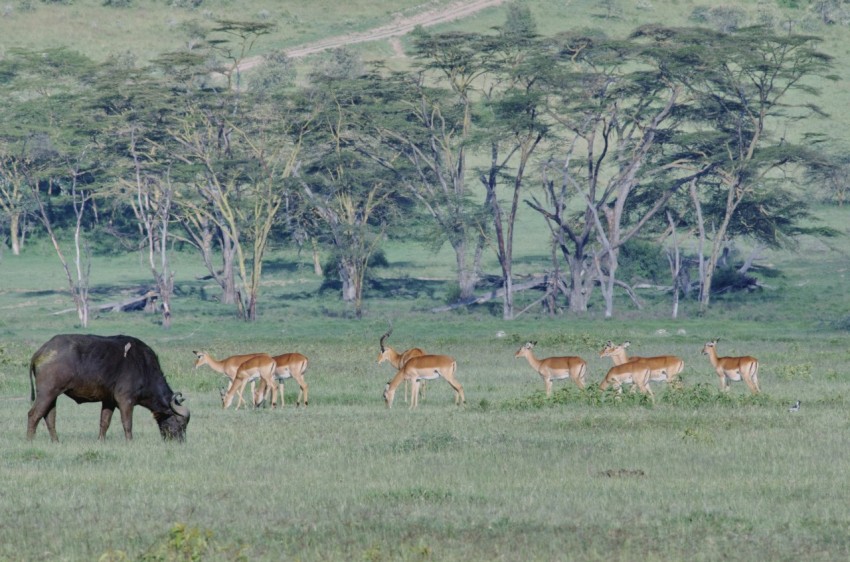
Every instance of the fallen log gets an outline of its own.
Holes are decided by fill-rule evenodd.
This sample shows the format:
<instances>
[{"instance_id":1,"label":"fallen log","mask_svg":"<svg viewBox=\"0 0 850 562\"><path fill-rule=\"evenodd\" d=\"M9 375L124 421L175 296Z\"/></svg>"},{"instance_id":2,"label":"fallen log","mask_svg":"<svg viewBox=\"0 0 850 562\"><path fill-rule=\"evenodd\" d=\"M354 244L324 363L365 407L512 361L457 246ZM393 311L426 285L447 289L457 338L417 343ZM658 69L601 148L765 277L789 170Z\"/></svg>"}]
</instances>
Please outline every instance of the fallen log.
<instances>
[{"instance_id":1,"label":"fallen log","mask_svg":"<svg viewBox=\"0 0 850 562\"><path fill-rule=\"evenodd\" d=\"M89 309L101 312L107 311L112 312L116 312L134 310L144 308L145 304L148 300L158 298L159 294L155 291L151 290L142 295L123 301L117 301L95 305L90 305ZM54 315L58 315L72 312L76 312L77 308L70 308L51 313Z\"/></svg>"},{"instance_id":2,"label":"fallen log","mask_svg":"<svg viewBox=\"0 0 850 562\"><path fill-rule=\"evenodd\" d=\"M444 312L467 306L485 303L496 298L503 297L505 293L505 288L501 287L467 301L460 302L442 306L431 309L431 312ZM523 283L514 284L512 288L512 293L537 288L546 284L548 276L539 276Z\"/></svg>"}]
</instances>

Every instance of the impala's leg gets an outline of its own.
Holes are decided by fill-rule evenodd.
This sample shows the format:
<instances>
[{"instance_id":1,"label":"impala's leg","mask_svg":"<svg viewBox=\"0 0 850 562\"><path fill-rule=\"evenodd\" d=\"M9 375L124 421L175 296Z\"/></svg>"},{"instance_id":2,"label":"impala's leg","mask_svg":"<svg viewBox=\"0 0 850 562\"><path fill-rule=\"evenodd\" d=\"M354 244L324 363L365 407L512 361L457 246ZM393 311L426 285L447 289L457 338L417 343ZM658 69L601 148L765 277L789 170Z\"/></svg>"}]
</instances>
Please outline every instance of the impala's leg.
<instances>
[{"instance_id":1,"label":"impala's leg","mask_svg":"<svg viewBox=\"0 0 850 562\"><path fill-rule=\"evenodd\" d=\"M411 390L410 405L410 409L415 409L418 405L418 401L419 387L420 383L417 377L410 382Z\"/></svg>"},{"instance_id":2,"label":"impala's leg","mask_svg":"<svg viewBox=\"0 0 850 562\"><path fill-rule=\"evenodd\" d=\"M251 392L252 404L255 407L259 407L265 397L265 392L266 390L262 382L256 390Z\"/></svg>"},{"instance_id":3,"label":"impala's leg","mask_svg":"<svg viewBox=\"0 0 850 562\"><path fill-rule=\"evenodd\" d=\"M234 379L226 393L223 398L222 403L224 409L229 408L235 396L240 394L240 390L244 388L246 382L245 378L241 379L234 378ZM240 405L238 401L237 404L236 409L238 409Z\"/></svg>"},{"instance_id":4,"label":"impala's leg","mask_svg":"<svg viewBox=\"0 0 850 562\"><path fill-rule=\"evenodd\" d=\"M276 408L277 403L278 393L278 389L274 382L273 375L270 374L268 384L272 391L272 409Z\"/></svg>"},{"instance_id":5,"label":"impala's leg","mask_svg":"<svg viewBox=\"0 0 850 562\"><path fill-rule=\"evenodd\" d=\"M299 392L296 404L297 408L303 401L304 406L307 407L308 393L308 387L302 373L296 377L293 373L293 378L295 378L296 382L299 386Z\"/></svg>"},{"instance_id":6,"label":"impala's leg","mask_svg":"<svg viewBox=\"0 0 850 562\"><path fill-rule=\"evenodd\" d=\"M574 377L571 371L571 377L577 386L581 389L585 389L586 383L586 365L582 365Z\"/></svg>"},{"instance_id":7,"label":"impala's leg","mask_svg":"<svg viewBox=\"0 0 850 562\"><path fill-rule=\"evenodd\" d=\"M465 404L465 398L464 391L462 385L458 382L453 373L446 373L442 376L450 385L454 389L455 393L455 401L456 405Z\"/></svg>"},{"instance_id":8,"label":"impala's leg","mask_svg":"<svg viewBox=\"0 0 850 562\"><path fill-rule=\"evenodd\" d=\"M238 409L240 405L246 405L244 398L244 392L247 385L248 380L246 377L242 382L238 391L238 400L237 404L236 409ZM251 390L252 402L254 397L255 389L255 384L253 380L251 382Z\"/></svg>"},{"instance_id":9,"label":"impala's leg","mask_svg":"<svg viewBox=\"0 0 850 562\"><path fill-rule=\"evenodd\" d=\"M754 371L752 375L752 378L756 392L760 392L760 388L758 380L759 363L757 362L756 361Z\"/></svg>"},{"instance_id":10,"label":"impala's leg","mask_svg":"<svg viewBox=\"0 0 850 562\"><path fill-rule=\"evenodd\" d=\"M234 381L234 385L232 389L237 397L237 403L235 409L238 410L241 405L245 404L243 395L244 389L246 385L247 379L241 379L238 381ZM230 405L234 397L235 396L231 395L226 407Z\"/></svg>"},{"instance_id":11,"label":"impala's leg","mask_svg":"<svg viewBox=\"0 0 850 562\"><path fill-rule=\"evenodd\" d=\"M646 394L654 401L654 394L649 383L649 377L647 373L647 377L639 385L641 391Z\"/></svg>"},{"instance_id":12,"label":"impala's leg","mask_svg":"<svg viewBox=\"0 0 850 562\"><path fill-rule=\"evenodd\" d=\"M717 372L720 378L720 385L721 391L728 391L729 389L727 378L725 373L722 369L718 369Z\"/></svg>"},{"instance_id":13,"label":"impala's leg","mask_svg":"<svg viewBox=\"0 0 850 562\"><path fill-rule=\"evenodd\" d=\"M758 368L757 362L754 367L752 365L748 366L749 368L741 371L742 378L744 379L750 390L754 394L758 394L760 391L758 384L757 374Z\"/></svg>"},{"instance_id":14,"label":"impala's leg","mask_svg":"<svg viewBox=\"0 0 850 562\"><path fill-rule=\"evenodd\" d=\"M551 397L552 389L552 381L551 377L548 377L544 376L544 381L546 394L547 398Z\"/></svg>"}]
</instances>

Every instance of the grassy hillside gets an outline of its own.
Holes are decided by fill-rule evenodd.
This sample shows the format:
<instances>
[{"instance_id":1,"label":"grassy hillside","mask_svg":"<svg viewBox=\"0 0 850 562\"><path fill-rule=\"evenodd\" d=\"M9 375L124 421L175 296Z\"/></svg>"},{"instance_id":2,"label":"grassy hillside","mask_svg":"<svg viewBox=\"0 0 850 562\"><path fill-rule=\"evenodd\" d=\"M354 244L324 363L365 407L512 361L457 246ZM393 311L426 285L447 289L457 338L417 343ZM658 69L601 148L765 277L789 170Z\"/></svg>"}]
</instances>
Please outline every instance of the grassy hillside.
<instances>
[{"instance_id":1,"label":"grassy hillside","mask_svg":"<svg viewBox=\"0 0 850 562\"><path fill-rule=\"evenodd\" d=\"M288 49L330 37L362 32L417 14L439 11L441 7L457 4L457 0L401 0L390 2L364 0L336 3L296 0L283 3L268 0L125 0L21 0L5 4L0 15L0 55L14 48L40 48L65 46L97 59L128 52L145 62L163 52L188 48L196 40L199 29L209 28L216 19L255 20L277 24L275 31L259 40L251 54L258 55L277 49ZM603 2L592 0L571 0L559 2L527 0L542 35L549 35L568 29L601 29L611 35L624 35L640 24L662 22L667 25L717 25L731 21L743 25L767 23L776 27L819 36L823 39L822 49L835 58L839 82L824 84L822 103L832 117L813 124L801 124L802 129L823 132L846 144L850 120L844 108L850 106L850 89L845 69L850 67L850 37L846 24L824 24L807 1L777 1L744 0L721 5L693 0L614 0ZM504 22L505 7L492 7L455 22L439 26L434 29L485 30ZM391 64L404 64L404 60L387 39L353 45L368 60L386 60ZM309 57L301 63L305 69L310 65Z\"/></svg>"}]
</instances>

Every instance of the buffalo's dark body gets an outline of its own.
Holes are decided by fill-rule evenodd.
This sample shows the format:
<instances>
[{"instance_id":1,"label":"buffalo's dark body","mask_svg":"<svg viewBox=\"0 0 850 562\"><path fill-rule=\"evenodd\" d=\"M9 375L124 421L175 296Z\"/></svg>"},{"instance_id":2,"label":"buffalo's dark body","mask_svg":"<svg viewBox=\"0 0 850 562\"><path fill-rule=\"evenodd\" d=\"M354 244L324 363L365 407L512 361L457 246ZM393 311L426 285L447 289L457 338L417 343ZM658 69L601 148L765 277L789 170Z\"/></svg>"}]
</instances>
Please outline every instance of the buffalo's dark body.
<instances>
[{"instance_id":1,"label":"buffalo's dark body","mask_svg":"<svg viewBox=\"0 0 850 562\"><path fill-rule=\"evenodd\" d=\"M155 352L139 339L125 335L107 336L65 334L54 336L32 356L30 367L33 405L28 414L27 437L33 439L39 421L44 418L52 440L58 440L55 428L56 404L58 396L65 394L78 403L102 402L99 439L104 439L115 408L119 408L126 439L132 439L132 415L134 406L139 405L152 411L163 438L183 440L189 419L189 409L182 405L182 395L172 391L166 381Z\"/></svg>"}]
</instances>

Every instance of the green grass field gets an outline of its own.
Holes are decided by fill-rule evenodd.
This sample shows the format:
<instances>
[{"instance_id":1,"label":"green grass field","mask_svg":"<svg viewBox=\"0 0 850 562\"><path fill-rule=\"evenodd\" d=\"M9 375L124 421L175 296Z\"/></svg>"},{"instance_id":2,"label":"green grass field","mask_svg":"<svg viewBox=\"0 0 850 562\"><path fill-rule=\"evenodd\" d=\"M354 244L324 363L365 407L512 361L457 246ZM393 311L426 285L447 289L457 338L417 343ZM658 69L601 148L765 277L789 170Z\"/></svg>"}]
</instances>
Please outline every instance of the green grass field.
<instances>
[{"instance_id":1,"label":"green grass field","mask_svg":"<svg viewBox=\"0 0 850 562\"><path fill-rule=\"evenodd\" d=\"M215 290L195 279L201 268L192 255L179 255L174 327L163 332L155 316L141 313L101 313L86 331L76 327L74 313L53 314L71 306L56 259L37 245L20 258L5 254L0 262L0 466L9 483L0 494L0 560L718 560L840 560L850 556L847 473L850 391L846 235L829 242L804 238L798 252L771 252L768 260L785 275L765 281L773 288L750 295L721 297L706 317L695 317L693 302L684 302L682 319L670 321L667 297L644 295L644 312L622 302L615 320L566 316L550 319L535 309L511 323L491 308L437 315L427 309L442 302L445 281L398 294L372 289L363 321L355 321L334 294L321 295L306 257L277 253L262 293L261 319L252 325L235 320L230 310L214 301ZM33 442L24 439L29 396L27 365L33 351L54 333L83 331L102 334L127 333L141 337L158 352L172 387L189 395L192 414L186 445L163 443L148 410L135 409L135 441L126 443L116 420L105 443L97 442L98 407L60 398L57 420L60 444L51 444L43 424ZM631 340L633 354L678 353L686 362L682 392L657 386L654 405L639 396L576 390L570 383L556 382L553 398L546 401L540 377L514 353L526 339L538 340L537 356L577 354L589 361L589 379L597 384L609 366L597 355L605 340ZM250 351L300 351L309 356L310 407L295 409L296 385L288 383L284 410L221 410L218 390L224 380L209 368L192 369L195 348L221 356ZM394 409L386 410L380 393L393 371L375 362L388 317L396 324L389 343L400 349L415 345L456 357L468 404L456 409L447 383L431 382L419 410L409 411L398 394ZM740 382L722 396L701 344L718 336L721 356L751 354L760 359L762 395L753 399ZM92 270L96 303L148 281L138 257L97 257ZM450 255L394 244L387 249L390 267L375 274L383 287L422 273L405 263L437 262L438 275L450 276ZM840 229L847 211L821 208L818 213ZM786 409L797 398L804 404L796 415Z\"/></svg>"}]
</instances>

